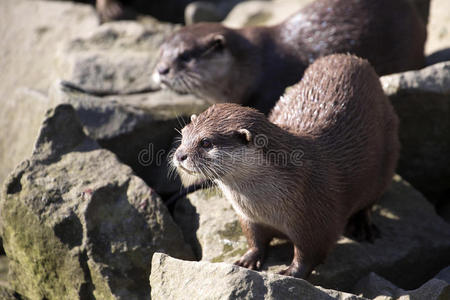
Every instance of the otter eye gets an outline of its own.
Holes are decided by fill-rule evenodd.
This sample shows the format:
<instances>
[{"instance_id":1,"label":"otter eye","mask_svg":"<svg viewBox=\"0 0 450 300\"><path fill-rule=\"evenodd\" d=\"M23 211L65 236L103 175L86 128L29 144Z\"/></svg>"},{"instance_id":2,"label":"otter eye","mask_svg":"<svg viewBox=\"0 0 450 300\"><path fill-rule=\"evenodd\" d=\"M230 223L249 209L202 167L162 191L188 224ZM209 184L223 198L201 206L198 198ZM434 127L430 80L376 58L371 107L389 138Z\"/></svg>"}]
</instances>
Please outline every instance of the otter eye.
<instances>
[{"instance_id":1,"label":"otter eye","mask_svg":"<svg viewBox=\"0 0 450 300\"><path fill-rule=\"evenodd\" d=\"M210 140L206 138L202 139L200 142L200 146L203 148L211 148L212 146L212 144Z\"/></svg>"},{"instance_id":2,"label":"otter eye","mask_svg":"<svg viewBox=\"0 0 450 300\"><path fill-rule=\"evenodd\" d=\"M179 56L179 60L183 62L188 62L190 60L190 56L185 52L181 53Z\"/></svg>"}]
</instances>

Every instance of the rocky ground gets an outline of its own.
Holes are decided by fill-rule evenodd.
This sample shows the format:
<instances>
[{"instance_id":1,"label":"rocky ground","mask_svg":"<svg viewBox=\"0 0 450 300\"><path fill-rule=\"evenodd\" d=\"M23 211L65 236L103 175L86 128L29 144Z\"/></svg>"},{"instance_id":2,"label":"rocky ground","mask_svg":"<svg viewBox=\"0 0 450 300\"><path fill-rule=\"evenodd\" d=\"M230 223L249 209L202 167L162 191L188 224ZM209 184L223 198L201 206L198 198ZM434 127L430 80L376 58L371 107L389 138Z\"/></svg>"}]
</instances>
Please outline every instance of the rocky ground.
<instances>
[{"instance_id":1,"label":"rocky ground","mask_svg":"<svg viewBox=\"0 0 450 300\"><path fill-rule=\"evenodd\" d=\"M401 120L400 135L402 149L398 172L391 188L374 208L374 222L381 230L381 237L372 244L342 238L326 261L315 270L308 282L274 274L287 265L292 257L292 245L279 239L272 243L262 272L254 272L229 264L245 251L247 246L231 206L216 190L197 192L178 202L172 213L165 206L162 199L179 190L180 183L177 178L167 176L167 158L177 134L174 128L181 128L191 114L203 111L209 104L195 97L157 90L150 77L161 41L180 26L145 17L137 21L116 22L100 25L92 5L64 1L1 0L0 5L0 102L0 180L3 184L0 203L0 233L7 256L0 256L0 299L149 299L209 299L236 298L253 299L450 299L450 79L450 2L446 0L431 0L426 51L430 66L420 70L384 76L381 81ZM243 2L230 11L223 23L233 27L276 23L309 1L275 0ZM63 79L108 96L100 97L81 93L62 84ZM427 0L414 0L426 19ZM204 18L207 10L191 15L191 22Z\"/></svg>"}]
</instances>

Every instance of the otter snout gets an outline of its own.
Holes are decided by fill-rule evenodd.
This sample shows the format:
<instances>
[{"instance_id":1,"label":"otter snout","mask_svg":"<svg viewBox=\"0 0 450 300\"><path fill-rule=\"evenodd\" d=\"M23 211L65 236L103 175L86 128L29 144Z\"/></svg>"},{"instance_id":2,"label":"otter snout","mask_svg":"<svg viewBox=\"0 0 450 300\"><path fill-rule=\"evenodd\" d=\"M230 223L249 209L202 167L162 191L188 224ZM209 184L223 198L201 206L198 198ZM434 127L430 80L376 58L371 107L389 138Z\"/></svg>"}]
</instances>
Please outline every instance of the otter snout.
<instances>
[{"instance_id":1,"label":"otter snout","mask_svg":"<svg viewBox=\"0 0 450 300\"><path fill-rule=\"evenodd\" d=\"M180 150L177 150L175 154L175 158L180 162L184 161L186 160L188 156L184 151L179 149Z\"/></svg>"},{"instance_id":2,"label":"otter snout","mask_svg":"<svg viewBox=\"0 0 450 300\"><path fill-rule=\"evenodd\" d=\"M169 65L164 62L159 62L161 63L157 64L153 72L152 77L153 81L159 85L162 85L164 77L168 75L171 69Z\"/></svg>"},{"instance_id":3,"label":"otter snout","mask_svg":"<svg viewBox=\"0 0 450 300\"><path fill-rule=\"evenodd\" d=\"M170 68L167 64L163 63L159 63L161 64L158 64L156 69L159 74L161 75L165 75L169 73L170 69Z\"/></svg>"}]
</instances>

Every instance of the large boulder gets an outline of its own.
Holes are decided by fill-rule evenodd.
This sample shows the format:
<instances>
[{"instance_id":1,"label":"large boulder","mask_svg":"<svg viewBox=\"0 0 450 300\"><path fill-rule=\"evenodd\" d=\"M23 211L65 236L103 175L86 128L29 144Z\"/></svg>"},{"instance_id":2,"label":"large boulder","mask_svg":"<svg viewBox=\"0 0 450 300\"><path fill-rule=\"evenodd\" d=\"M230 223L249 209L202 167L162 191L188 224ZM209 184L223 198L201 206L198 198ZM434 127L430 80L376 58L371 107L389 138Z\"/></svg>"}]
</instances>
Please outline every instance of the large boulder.
<instances>
[{"instance_id":1,"label":"large boulder","mask_svg":"<svg viewBox=\"0 0 450 300\"><path fill-rule=\"evenodd\" d=\"M418 192L397 175L392 186L373 209L373 221L381 232L381 238L376 239L374 244L357 242L347 238L341 238L325 262L317 267L309 279L312 284L348 292L358 280L372 271L377 273L405 289L415 289L441 269L450 263L450 225L437 216L432 205ZM230 205L224 197L203 192L198 192L177 203L174 214L175 219L200 258L205 261L234 263L247 249L237 218ZM274 240L269 248L267 260L262 269L272 273L280 271L290 263L293 253L292 244L279 240ZM420 269L416 266L420 262Z\"/></svg>"},{"instance_id":2,"label":"large boulder","mask_svg":"<svg viewBox=\"0 0 450 300\"><path fill-rule=\"evenodd\" d=\"M275 274L254 271L224 263L190 262L175 259L161 253L154 253L152 261L152 272L150 278L153 299L306 299L329 300L333 299L350 300L367 299L352 294L316 287L304 280Z\"/></svg>"},{"instance_id":3,"label":"large boulder","mask_svg":"<svg viewBox=\"0 0 450 300\"><path fill-rule=\"evenodd\" d=\"M139 178L135 176L130 168L120 163L116 156L108 150L101 149L96 142L84 135L82 126L73 107L64 103L49 111L42 127L32 156L20 164L5 182L0 201L0 226L5 250L10 260L9 271L9 282L14 290L31 299L142 299L148 298L150 294L148 283L150 260L154 251L161 251L185 259L193 259L191 249L183 241L183 237L158 195Z\"/></svg>"},{"instance_id":4,"label":"large boulder","mask_svg":"<svg viewBox=\"0 0 450 300\"><path fill-rule=\"evenodd\" d=\"M31 1L19 0L0 0L0 26L1 30L0 65L0 159L0 182L3 182L6 177L21 160L26 158L33 151L30 145L35 139L38 128L33 125L38 115L41 123L43 117L41 97L21 93L15 95L17 87L28 87L41 93L46 91L50 85L57 77L54 69L55 53L59 43L69 40L91 30L97 26L98 22L93 6L83 4L67 2ZM32 126L33 134L19 131L22 125L22 130L26 130L28 126ZM27 98L24 103L17 103L19 98ZM36 100L35 105L31 104L32 100Z\"/></svg>"},{"instance_id":5,"label":"large boulder","mask_svg":"<svg viewBox=\"0 0 450 300\"><path fill-rule=\"evenodd\" d=\"M402 145L400 158L398 166L398 172L413 185L428 196L430 200L436 203L440 201L448 201L450 188L450 157L450 108L450 62L444 62L419 70L380 77L385 92L389 97L400 119L400 140Z\"/></svg>"}]
</instances>

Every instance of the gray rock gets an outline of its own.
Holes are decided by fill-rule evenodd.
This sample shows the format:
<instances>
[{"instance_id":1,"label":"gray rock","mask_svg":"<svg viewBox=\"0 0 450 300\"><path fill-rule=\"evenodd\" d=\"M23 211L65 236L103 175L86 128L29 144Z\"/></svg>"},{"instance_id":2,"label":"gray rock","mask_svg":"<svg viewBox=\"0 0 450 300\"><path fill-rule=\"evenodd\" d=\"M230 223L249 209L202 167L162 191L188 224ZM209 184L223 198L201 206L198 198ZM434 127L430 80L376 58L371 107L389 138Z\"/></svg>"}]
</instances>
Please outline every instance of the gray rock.
<instances>
[{"instance_id":1,"label":"gray rock","mask_svg":"<svg viewBox=\"0 0 450 300\"><path fill-rule=\"evenodd\" d=\"M315 299L335 299L348 300L367 299L355 295L314 286L304 280L273 274L253 271L224 263L190 262L178 260L161 253L154 253L152 261L152 270L150 278L150 284L152 288L152 299Z\"/></svg>"},{"instance_id":2,"label":"gray rock","mask_svg":"<svg viewBox=\"0 0 450 300\"><path fill-rule=\"evenodd\" d=\"M16 94L16 90L21 87L28 87L32 89L45 92L53 81L57 78L54 68L55 53L59 43L69 40L76 36L88 31L97 26L98 22L94 9L91 5L67 2L32 1L16 0L0 0L0 26L1 30L0 65L0 167L0 182L2 182L18 163L33 151L30 143L34 142L38 128L32 124L39 118L39 124L42 120L44 111L48 108L40 99L40 95L28 95L22 91ZM32 132L20 131L21 127L33 126ZM31 105L31 101L36 101L36 105Z\"/></svg>"},{"instance_id":3,"label":"gray rock","mask_svg":"<svg viewBox=\"0 0 450 300\"><path fill-rule=\"evenodd\" d=\"M152 73L159 54L159 48L164 39L180 26L159 22L151 18L147 18L145 23L129 22L106 23L102 25L87 36L77 37L62 45L57 54L59 77L76 84L85 89L114 94L123 93L130 93L145 90L157 90L158 86L152 79Z\"/></svg>"},{"instance_id":4,"label":"gray rock","mask_svg":"<svg viewBox=\"0 0 450 300\"><path fill-rule=\"evenodd\" d=\"M19 88L11 99L3 104L2 109L0 114L5 113L5 117L0 119L0 128L3 128L0 132L0 182L3 182L3 178L6 178L7 174L13 170L16 165L31 154L33 149L34 143L46 112L53 104L51 100L44 94L36 90L24 88Z\"/></svg>"},{"instance_id":5,"label":"gray rock","mask_svg":"<svg viewBox=\"0 0 450 300\"><path fill-rule=\"evenodd\" d=\"M5 255L1 255L0 258L0 286L7 287L9 287L7 275L8 273L8 267L9 263L8 259ZM4 299L1 297L0 295L0 299Z\"/></svg>"},{"instance_id":6,"label":"gray rock","mask_svg":"<svg viewBox=\"0 0 450 300\"><path fill-rule=\"evenodd\" d=\"M380 77L383 87L393 104L400 119L400 127L401 155L398 166L398 172L407 180L426 195L434 202L447 198L450 187L450 157L445 153L450 153L450 62L443 62L417 71L413 71Z\"/></svg>"},{"instance_id":7,"label":"gray rock","mask_svg":"<svg viewBox=\"0 0 450 300\"><path fill-rule=\"evenodd\" d=\"M381 232L381 238L375 240L374 244L357 242L343 237L324 263L318 266L309 279L312 284L348 292L358 280L370 272L376 272L402 288L409 289L416 288L437 272L450 263L450 226L437 216L431 204L418 192L397 175L392 186L374 208L374 222ZM202 259L207 261L232 263L246 251L245 240L238 225L238 220L227 200L217 195L201 192L193 195L177 204L175 211L175 218L188 240ZM292 244L279 240L273 240L263 269L271 273L280 271L291 262L293 251ZM416 267L418 261L424 262L420 268Z\"/></svg>"},{"instance_id":8,"label":"gray rock","mask_svg":"<svg viewBox=\"0 0 450 300\"><path fill-rule=\"evenodd\" d=\"M432 0L430 6L430 11L429 22L427 28L427 39L425 47L425 53L430 54L439 50L450 47L450 2L446 0Z\"/></svg>"},{"instance_id":9,"label":"gray rock","mask_svg":"<svg viewBox=\"0 0 450 300\"><path fill-rule=\"evenodd\" d=\"M6 287L2 286L0 286L0 299L5 300L18 300L21 298L16 297L16 295L14 291Z\"/></svg>"},{"instance_id":10,"label":"gray rock","mask_svg":"<svg viewBox=\"0 0 450 300\"><path fill-rule=\"evenodd\" d=\"M187 242L192 246L197 258L204 261L219 262L225 261L232 262L240 258L247 251L247 242L242 233L238 219L230 203L220 196L220 191L214 189L210 191L200 191L189 195L188 198L182 199L177 202L174 213L175 220L182 230Z\"/></svg>"},{"instance_id":11,"label":"gray rock","mask_svg":"<svg viewBox=\"0 0 450 300\"><path fill-rule=\"evenodd\" d=\"M155 251L161 251L185 259L192 259L191 249L184 243L181 234L158 195L139 178L135 176L130 168L120 163L115 155L107 150L100 149L96 142L85 136L75 110L65 103L49 111L40 132L32 157L24 161L8 178L3 189L0 202L1 230L5 250L10 260L9 271L9 282L14 290L31 299L128 299L143 299L149 297L150 290L148 284L150 258Z\"/></svg>"},{"instance_id":12,"label":"gray rock","mask_svg":"<svg viewBox=\"0 0 450 300\"><path fill-rule=\"evenodd\" d=\"M170 91L166 90L151 93L122 96L97 97L63 88L57 81L50 92L50 97L57 103L69 103L75 108L85 131L88 136L94 139L103 147L115 153L121 161L132 167L134 171L159 193L166 195L178 191L180 182L168 177L167 156L172 148L174 137L178 135L176 129L181 129L191 114L198 113L204 110L210 104L191 95L178 95Z\"/></svg>"},{"instance_id":13,"label":"gray rock","mask_svg":"<svg viewBox=\"0 0 450 300\"><path fill-rule=\"evenodd\" d=\"M450 265L439 272L434 278L437 279L444 281L450 284Z\"/></svg>"},{"instance_id":14,"label":"gray rock","mask_svg":"<svg viewBox=\"0 0 450 300\"><path fill-rule=\"evenodd\" d=\"M403 300L412 299L425 299L430 300L447 299L450 295L450 282L447 274L445 274L446 280L439 277L441 273L449 273L450 267L446 267L443 271L433 278L428 281L418 288L414 290L406 291L397 287L387 280L374 273L371 273L359 281L352 291L356 294L360 294L371 299L399 299Z\"/></svg>"}]
</instances>

